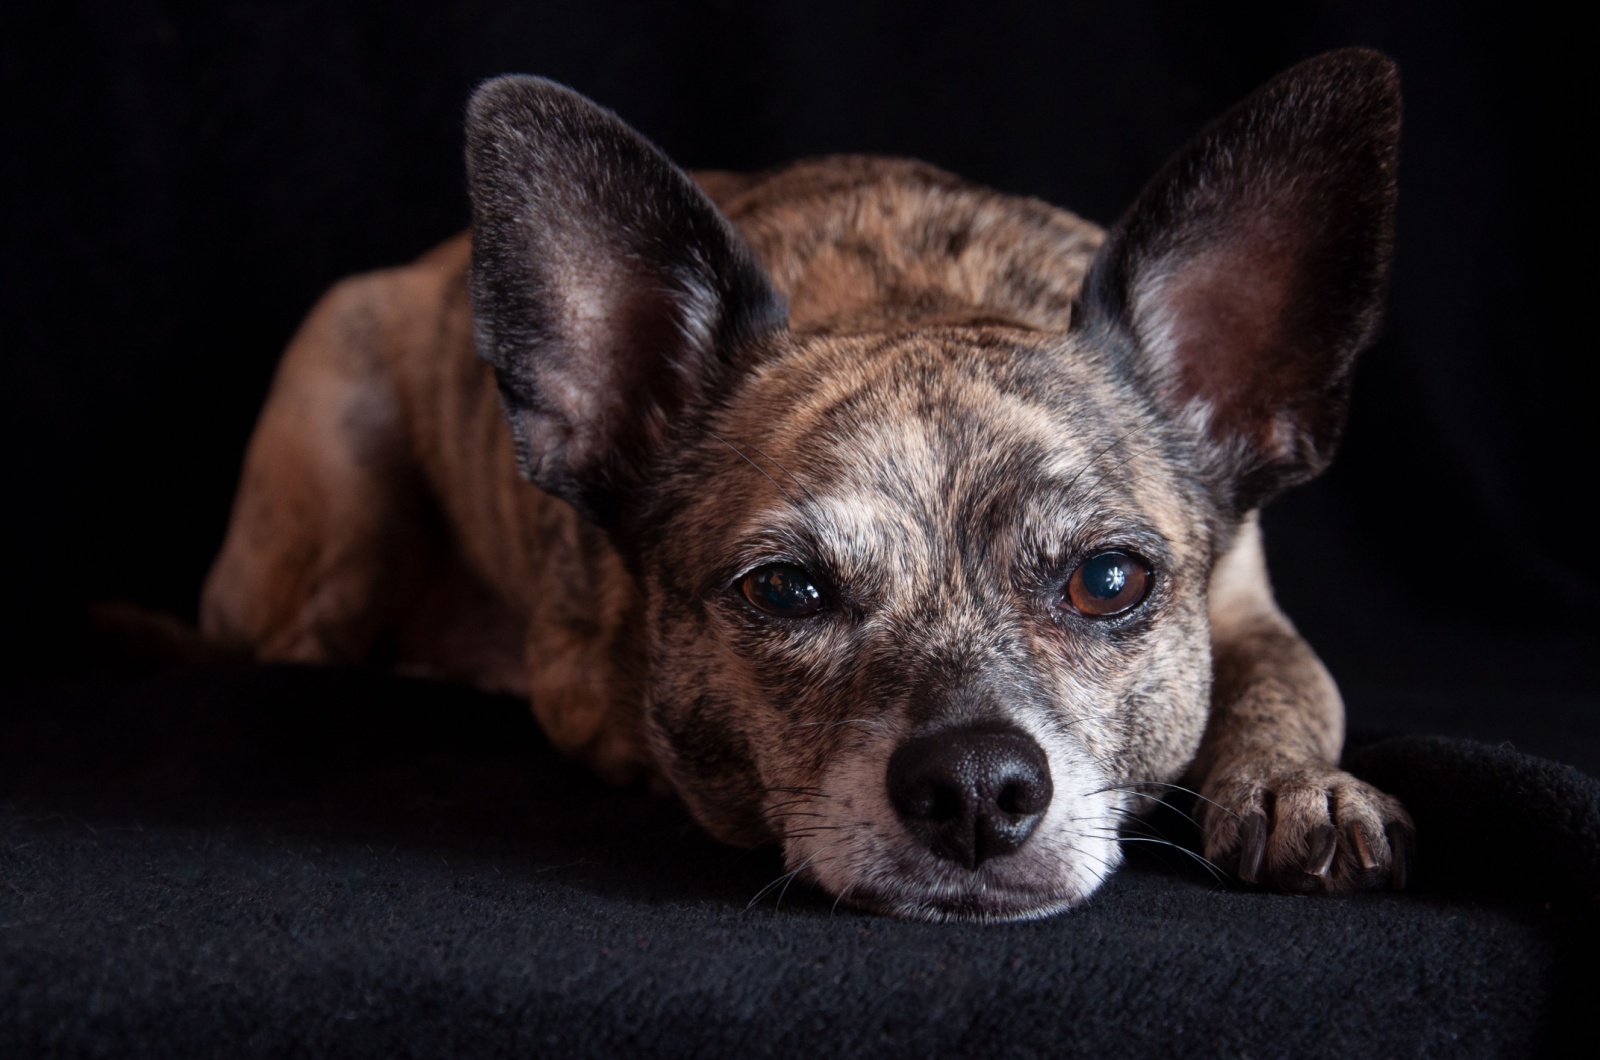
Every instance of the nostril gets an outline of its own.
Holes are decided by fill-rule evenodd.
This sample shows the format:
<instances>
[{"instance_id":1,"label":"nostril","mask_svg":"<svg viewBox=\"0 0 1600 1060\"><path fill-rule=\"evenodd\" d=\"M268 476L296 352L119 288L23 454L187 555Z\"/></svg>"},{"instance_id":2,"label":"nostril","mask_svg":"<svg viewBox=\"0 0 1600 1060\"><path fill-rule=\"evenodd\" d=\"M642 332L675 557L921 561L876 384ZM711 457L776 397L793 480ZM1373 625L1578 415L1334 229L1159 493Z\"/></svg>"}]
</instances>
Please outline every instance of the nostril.
<instances>
[{"instance_id":1,"label":"nostril","mask_svg":"<svg viewBox=\"0 0 1600 1060\"><path fill-rule=\"evenodd\" d=\"M966 812L966 802L960 789L954 785L923 777L917 777L920 782L902 786L900 790L893 793L896 811L902 818L935 822L946 821L958 818Z\"/></svg>"},{"instance_id":2,"label":"nostril","mask_svg":"<svg viewBox=\"0 0 1600 1060\"><path fill-rule=\"evenodd\" d=\"M1023 808L1029 801L1027 793L1020 784L1014 782L1005 784L996 798L996 802L999 809L1008 814L1035 812Z\"/></svg>"},{"instance_id":3,"label":"nostril","mask_svg":"<svg viewBox=\"0 0 1600 1060\"><path fill-rule=\"evenodd\" d=\"M1015 815L1028 815L1041 814L1048 808L1052 795L1047 766L1038 772L1004 781L995 799L996 804L1003 813Z\"/></svg>"},{"instance_id":4,"label":"nostril","mask_svg":"<svg viewBox=\"0 0 1600 1060\"><path fill-rule=\"evenodd\" d=\"M928 810L924 816L930 821L941 822L959 819L966 813L966 802L961 791L957 787L946 784L938 784L933 787Z\"/></svg>"}]
</instances>

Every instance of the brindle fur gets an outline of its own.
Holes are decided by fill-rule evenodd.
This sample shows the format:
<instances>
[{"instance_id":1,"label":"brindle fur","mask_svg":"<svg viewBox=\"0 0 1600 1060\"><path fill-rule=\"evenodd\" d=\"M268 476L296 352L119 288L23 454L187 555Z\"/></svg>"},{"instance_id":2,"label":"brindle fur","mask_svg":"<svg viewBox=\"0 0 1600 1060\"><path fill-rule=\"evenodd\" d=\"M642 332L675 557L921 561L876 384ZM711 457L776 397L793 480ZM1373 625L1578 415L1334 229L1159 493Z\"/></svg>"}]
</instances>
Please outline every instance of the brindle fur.
<instances>
[{"instance_id":1,"label":"brindle fur","mask_svg":"<svg viewBox=\"0 0 1600 1060\"><path fill-rule=\"evenodd\" d=\"M1395 109L1392 67L1371 53L1338 53L1284 76L1200 139L1112 235L1055 207L982 189L921 163L858 156L810 161L760 175L698 174L707 199L613 116L547 82L508 78L480 90L468 122L476 246L463 235L408 266L343 281L319 303L287 351L250 448L229 534L203 593L204 632L272 659L353 662L392 640L402 667L526 695L551 741L616 781L650 778L676 791L709 830L732 843L779 842L791 867L849 901L906 916L996 918L1041 915L1085 899L1118 862L1117 828L1158 787L1186 777L1205 795L1205 852L1251 880L1306 891L1369 887L1403 874L1410 823L1395 801L1338 770L1343 710L1333 681L1272 600L1254 511L1268 494L1321 468L1336 438L1349 360L1371 335L1386 261ZM1018 852L971 869L938 859L906 834L884 792L884 763L910 733L1003 716L1044 748L1057 794L1035 836ZM1102 622L1062 613L1060 589L1077 561L1111 546L1141 553L1157 572L1149 599L1126 617ZM1294 170L1271 139L1340 92L1359 95L1347 122L1376 146L1323 181ZM744 572L770 561L796 562L824 578L832 605L819 619L781 620L753 611L734 590ZM1365 244L1342 247L1308 287L1271 284L1306 233L1305 196L1312 210L1366 210ZM1220 354L1220 383L1193 366L1184 336L1220 331L1245 353ZM1258 258L1265 277L1219 318L1184 307L1224 300ZM1272 184L1273 166L1286 171L1287 205L1228 183ZM1247 158L1237 179L1212 158L1218 145Z\"/></svg>"}]
</instances>

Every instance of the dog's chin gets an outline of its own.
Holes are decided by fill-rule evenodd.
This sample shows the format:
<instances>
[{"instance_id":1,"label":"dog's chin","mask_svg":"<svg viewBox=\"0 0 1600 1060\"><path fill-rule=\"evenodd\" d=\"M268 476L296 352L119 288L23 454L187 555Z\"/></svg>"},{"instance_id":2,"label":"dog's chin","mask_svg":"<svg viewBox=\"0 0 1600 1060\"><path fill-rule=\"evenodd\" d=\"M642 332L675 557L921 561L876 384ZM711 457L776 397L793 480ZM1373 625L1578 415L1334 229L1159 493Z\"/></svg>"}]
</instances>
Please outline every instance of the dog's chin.
<instances>
[{"instance_id":1,"label":"dog's chin","mask_svg":"<svg viewBox=\"0 0 1600 1060\"><path fill-rule=\"evenodd\" d=\"M1014 921L1038 919L1062 913L1087 901L1120 861L1120 848L1114 843L1082 860L1060 851L1023 850L971 870L934 857L925 850L904 849L863 859L846 880L827 869L804 872L808 881L835 896L842 903L867 912L926 921Z\"/></svg>"}]
</instances>

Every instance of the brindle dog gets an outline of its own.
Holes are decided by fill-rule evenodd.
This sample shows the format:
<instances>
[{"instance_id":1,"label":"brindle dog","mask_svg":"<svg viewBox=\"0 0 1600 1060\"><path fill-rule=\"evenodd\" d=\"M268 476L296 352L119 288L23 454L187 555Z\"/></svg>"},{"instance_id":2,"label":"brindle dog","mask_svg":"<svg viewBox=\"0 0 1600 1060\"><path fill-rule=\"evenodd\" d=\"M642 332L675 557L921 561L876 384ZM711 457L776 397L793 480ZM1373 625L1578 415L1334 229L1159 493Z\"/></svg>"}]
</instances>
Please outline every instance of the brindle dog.
<instances>
[{"instance_id":1,"label":"brindle dog","mask_svg":"<svg viewBox=\"0 0 1600 1060\"><path fill-rule=\"evenodd\" d=\"M1205 854L1248 881L1287 890L1338 891L1404 883L1412 826L1398 802L1338 769L1343 707L1332 679L1273 602L1255 512L1272 494L1323 469L1340 435L1353 359L1375 333L1390 254L1400 103L1393 64L1373 52L1343 50L1292 68L1209 126L1157 176L1110 234L1061 209L979 188L922 163L860 156L809 161L755 176L684 173L609 111L540 78L501 77L476 92L466 121L473 230L406 267L345 280L321 301L288 350L250 447L228 537L203 593L204 632L279 661L360 661L382 640L411 668L526 694L551 741L613 779L655 778L679 794L706 829L733 844L780 843L788 866L849 903L913 918L1025 918L1081 903L1119 863L1118 827L1156 791L1184 777L1202 793Z\"/></svg>"}]
</instances>

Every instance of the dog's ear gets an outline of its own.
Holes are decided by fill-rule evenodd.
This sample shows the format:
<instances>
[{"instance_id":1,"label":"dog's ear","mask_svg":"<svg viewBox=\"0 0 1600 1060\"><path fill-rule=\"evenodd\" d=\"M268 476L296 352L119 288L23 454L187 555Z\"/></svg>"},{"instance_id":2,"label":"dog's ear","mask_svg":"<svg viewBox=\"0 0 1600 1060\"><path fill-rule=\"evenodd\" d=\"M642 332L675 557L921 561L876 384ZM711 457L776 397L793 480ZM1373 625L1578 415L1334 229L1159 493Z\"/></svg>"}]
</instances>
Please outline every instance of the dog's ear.
<instances>
[{"instance_id":1,"label":"dog's ear","mask_svg":"<svg viewBox=\"0 0 1600 1060\"><path fill-rule=\"evenodd\" d=\"M1342 431L1353 359L1376 332L1391 252L1400 107L1397 71L1390 60L1375 52L1354 49L1325 54L1286 71L1211 124L1150 183L1109 236L1085 281L1078 322L1092 333L1098 330L1160 405L1198 431L1204 468L1235 511L1247 510L1287 485L1312 477L1326 467Z\"/></svg>"},{"instance_id":2,"label":"dog's ear","mask_svg":"<svg viewBox=\"0 0 1600 1060\"><path fill-rule=\"evenodd\" d=\"M786 323L786 306L741 238L691 179L618 117L569 89L539 78L514 76L488 81L473 96L467 116L467 161L473 225L471 288L479 353L494 366L522 472L532 482L574 504L588 518L607 526L625 509L672 430L725 386L736 359Z\"/></svg>"}]
</instances>

